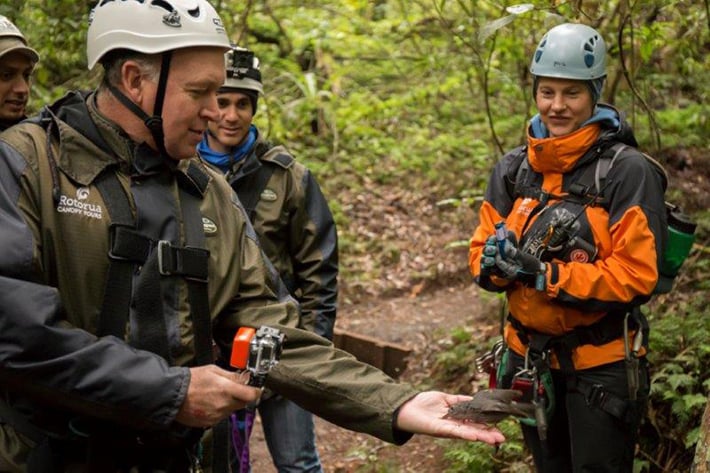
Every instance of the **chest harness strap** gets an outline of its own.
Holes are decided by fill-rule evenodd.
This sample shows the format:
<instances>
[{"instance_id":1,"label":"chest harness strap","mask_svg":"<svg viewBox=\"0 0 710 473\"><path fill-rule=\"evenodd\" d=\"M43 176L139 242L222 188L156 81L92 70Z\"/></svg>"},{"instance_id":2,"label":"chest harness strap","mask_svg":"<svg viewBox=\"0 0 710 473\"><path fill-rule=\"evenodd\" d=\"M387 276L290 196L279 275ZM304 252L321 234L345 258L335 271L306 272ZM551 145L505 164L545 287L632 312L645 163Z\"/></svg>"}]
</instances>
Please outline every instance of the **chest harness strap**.
<instances>
[{"instance_id":1,"label":"chest harness strap","mask_svg":"<svg viewBox=\"0 0 710 473\"><path fill-rule=\"evenodd\" d=\"M279 165L285 168L291 165L293 158L287 154L279 153L273 159L274 163L260 159L272 148L272 144L260 142L256 146L254 152L258 159L254 164L247 169L243 168L244 174L237 178L237 183L234 187L241 203L245 210L250 221L254 224L254 219L256 215L256 208L260 200L262 194L276 169ZM228 174L227 179L231 182L233 176Z\"/></svg>"},{"instance_id":2,"label":"chest harness strap","mask_svg":"<svg viewBox=\"0 0 710 473\"><path fill-rule=\"evenodd\" d=\"M178 179L185 230L186 246L175 246L165 240L155 241L137 232L128 198L113 169L109 169L97 180L96 184L107 207L112 223L109 229L109 267L107 275L101 312L97 323L98 336L113 335L124 340L126 334L132 290L132 277L137 266L143 266L139 287L136 291L136 308L142 321L140 338L136 341L138 345L171 360L167 339L167 331L163 317L159 280L161 276L183 276L187 282L191 317L193 322L196 354L194 364L199 365L211 363L213 359L212 350L211 322L207 291L208 261L209 253L204 247L204 235L198 197L193 194L203 191L207 178L199 169L191 166L183 177ZM198 189L191 192L185 189L190 187ZM192 185L185 185L188 178Z\"/></svg>"},{"instance_id":3,"label":"chest harness strap","mask_svg":"<svg viewBox=\"0 0 710 473\"><path fill-rule=\"evenodd\" d=\"M112 223L109 230L109 268L105 286L103 303L97 326L98 336L109 335L125 338L131 300L133 272L137 266L142 266L141 275L134 302L138 313L140 333L133 344L158 354L171 361L166 328L160 295L160 276L182 276L186 280L194 336L195 356L193 365L205 365L213 362L211 319L207 287L209 251L204 249L205 243L200 203L209 179L197 166L191 164L185 173L176 173L178 184L182 214L184 219L185 246L176 246L165 240L155 241L137 232L127 196L113 170L109 170L100 177L96 184L106 204ZM228 442L227 424L224 420L215 427L213 442L221 448L213 448L213 467L222 472L229 461L223 453Z\"/></svg>"}]
</instances>

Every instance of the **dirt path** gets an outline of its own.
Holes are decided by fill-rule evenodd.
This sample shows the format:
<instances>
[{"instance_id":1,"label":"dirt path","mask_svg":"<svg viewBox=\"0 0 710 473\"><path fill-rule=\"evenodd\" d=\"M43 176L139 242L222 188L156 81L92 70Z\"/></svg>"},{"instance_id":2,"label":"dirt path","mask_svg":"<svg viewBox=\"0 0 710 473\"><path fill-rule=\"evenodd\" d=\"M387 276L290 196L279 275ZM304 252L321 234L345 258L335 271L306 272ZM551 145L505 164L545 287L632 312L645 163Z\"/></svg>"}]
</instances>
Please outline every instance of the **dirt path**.
<instances>
[{"instance_id":1,"label":"dirt path","mask_svg":"<svg viewBox=\"0 0 710 473\"><path fill-rule=\"evenodd\" d=\"M493 336L497 330L495 304L484 303L479 299L478 288L474 285L460 283L455 286L412 297L408 296L388 299L377 299L352 305L343 305L339 312L337 326L342 329L405 345L413 350L408 367L401 377L403 381L419 382L429 376L430 362L428 355L447 341L452 328L476 326L483 336ZM442 471L443 464L441 442L425 437L415 437L403 447L396 447L369 436L348 431L318 418L316 418L317 443L325 473L366 473L370 471L384 471L402 473L425 473ZM264 442L261 426L257 424L251 439L252 469L253 473L276 473ZM376 460L380 466L387 466L388 470L374 470L362 469L364 465L371 465Z\"/></svg>"}]
</instances>

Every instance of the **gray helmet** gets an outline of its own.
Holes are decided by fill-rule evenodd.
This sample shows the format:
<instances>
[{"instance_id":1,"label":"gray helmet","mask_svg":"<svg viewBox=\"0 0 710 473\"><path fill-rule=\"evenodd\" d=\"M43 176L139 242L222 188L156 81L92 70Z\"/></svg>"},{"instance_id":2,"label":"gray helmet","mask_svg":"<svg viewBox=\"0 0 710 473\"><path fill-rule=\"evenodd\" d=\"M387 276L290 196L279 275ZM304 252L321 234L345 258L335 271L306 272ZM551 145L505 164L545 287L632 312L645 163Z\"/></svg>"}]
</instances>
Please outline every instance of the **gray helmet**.
<instances>
[{"instance_id":1,"label":"gray helmet","mask_svg":"<svg viewBox=\"0 0 710 473\"><path fill-rule=\"evenodd\" d=\"M261 76L259 59L250 50L236 46L234 46L225 54L226 70L226 80L221 89L237 89L253 91L259 94L263 94L263 88Z\"/></svg>"},{"instance_id":2,"label":"gray helmet","mask_svg":"<svg viewBox=\"0 0 710 473\"><path fill-rule=\"evenodd\" d=\"M529 71L536 77L549 77L580 80L591 80L606 77L606 45L600 34L594 29L586 25L566 23L554 27L548 31L537 46Z\"/></svg>"},{"instance_id":3,"label":"gray helmet","mask_svg":"<svg viewBox=\"0 0 710 473\"><path fill-rule=\"evenodd\" d=\"M161 53L187 47L209 46L220 47L226 50L231 46L220 18L213 7L205 0L148 0L144 1L130 0L101 0L91 12L89 28L87 34L87 62L90 70L107 52L118 49L125 49L148 54Z\"/></svg>"},{"instance_id":4,"label":"gray helmet","mask_svg":"<svg viewBox=\"0 0 710 473\"><path fill-rule=\"evenodd\" d=\"M27 42L20 30L6 17L0 14L0 58L12 52L19 52L26 56L33 63L39 62L39 54L33 49L27 46Z\"/></svg>"}]
</instances>

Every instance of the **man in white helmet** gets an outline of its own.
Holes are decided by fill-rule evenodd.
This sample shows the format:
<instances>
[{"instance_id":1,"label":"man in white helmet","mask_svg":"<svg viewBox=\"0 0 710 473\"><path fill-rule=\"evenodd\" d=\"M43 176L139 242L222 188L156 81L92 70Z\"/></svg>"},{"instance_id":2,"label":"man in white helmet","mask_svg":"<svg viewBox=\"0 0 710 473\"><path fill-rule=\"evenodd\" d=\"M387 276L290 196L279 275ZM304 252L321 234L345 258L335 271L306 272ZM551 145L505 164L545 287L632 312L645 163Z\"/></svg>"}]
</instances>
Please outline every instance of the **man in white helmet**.
<instances>
[{"instance_id":1,"label":"man in white helmet","mask_svg":"<svg viewBox=\"0 0 710 473\"><path fill-rule=\"evenodd\" d=\"M21 32L7 17L0 15L0 132L24 119L30 91L32 73L39 60L39 54L33 49L28 46L26 40Z\"/></svg>"},{"instance_id":2,"label":"man in white helmet","mask_svg":"<svg viewBox=\"0 0 710 473\"><path fill-rule=\"evenodd\" d=\"M294 158L285 147L273 145L264 139L253 121L263 89L259 60L251 50L235 46L225 55L227 77L217 96L219 119L208 122L208 129L197 149L200 156L222 172L239 197L259 238L262 247L292 295L297 299L301 308L301 326L331 341L336 316L338 259L336 226L327 202L315 178L308 168ZM280 395L267 391L258 406L265 438L275 466L280 473L319 473L323 471L315 441L315 426L312 414ZM249 437L255 414L252 408L233 414L232 422L237 427L234 442L236 454L242 473L249 472Z\"/></svg>"},{"instance_id":3,"label":"man in white helmet","mask_svg":"<svg viewBox=\"0 0 710 473\"><path fill-rule=\"evenodd\" d=\"M71 92L33 118L5 131L0 140L0 242L0 437L0 471L59 472L170 471L228 471L226 419L233 412L258 399L262 390L244 384L242 377L213 363L229 358L231 342L240 327L274 326L287 336L280 363L266 377L266 386L330 421L401 445L415 432L495 443L505 440L498 430L442 418L451 404L468 397L435 392L417 392L335 348L326 340L299 327L298 307L263 254L241 205L223 177L192 157L209 121L218 118L216 92L225 81L224 56L230 45L217 13L205 0L102 0L93 10L87 37L88 67L101 63L105 75L96 92ZM203 430L213 427L212 448L200 449Z\"/></svg>"}]
</instances>

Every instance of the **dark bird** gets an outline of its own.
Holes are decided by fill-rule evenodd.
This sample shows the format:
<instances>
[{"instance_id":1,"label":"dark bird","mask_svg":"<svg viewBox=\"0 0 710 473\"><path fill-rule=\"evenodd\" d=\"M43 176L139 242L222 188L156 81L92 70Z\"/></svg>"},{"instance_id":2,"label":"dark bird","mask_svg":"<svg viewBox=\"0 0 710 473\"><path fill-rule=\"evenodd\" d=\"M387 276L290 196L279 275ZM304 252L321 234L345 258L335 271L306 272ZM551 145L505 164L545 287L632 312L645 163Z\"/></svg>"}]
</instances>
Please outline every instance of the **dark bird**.
<instances>
[{"instance_id":1,"label":"dark bird","mask_svg":"<svg viewBox=\"0 0 710 473\"><path fill-rule=\"evenodd\" d=\"M513 416L525 418L535 418L535 406L530 402L521 402L517 401L522 395L521 391L509 389L486 389L473 394L473 399L458 403L450 407L444 418L478 423L495 424L509 416Z\"/></svg>"}]
</instances>

